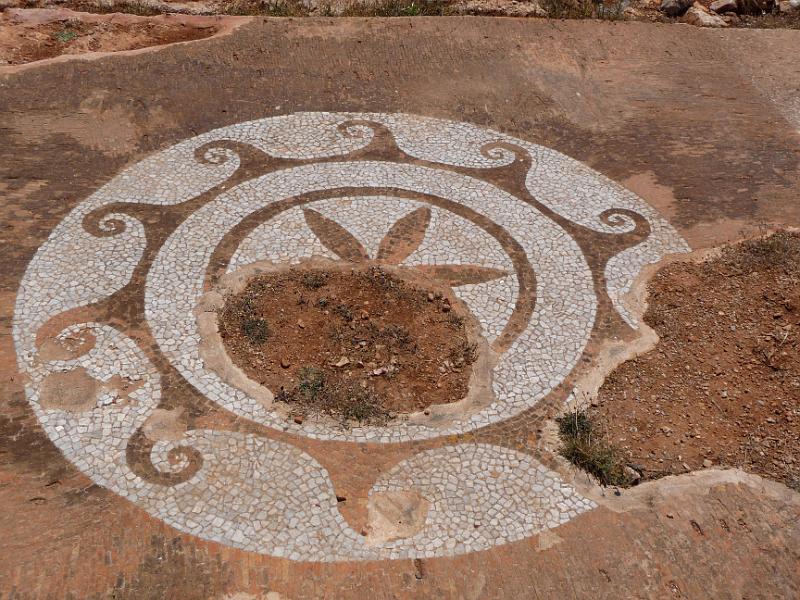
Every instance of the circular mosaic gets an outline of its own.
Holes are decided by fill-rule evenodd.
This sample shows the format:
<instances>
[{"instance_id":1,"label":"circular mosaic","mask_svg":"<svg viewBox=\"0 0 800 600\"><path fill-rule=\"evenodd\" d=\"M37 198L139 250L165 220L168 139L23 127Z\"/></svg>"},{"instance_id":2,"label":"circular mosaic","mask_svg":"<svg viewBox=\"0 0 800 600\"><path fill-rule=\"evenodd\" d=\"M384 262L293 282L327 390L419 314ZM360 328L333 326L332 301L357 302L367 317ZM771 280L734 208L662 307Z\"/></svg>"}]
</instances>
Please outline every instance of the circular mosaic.
<instances>
[{"instance_id":1,"label":"circular mosaic","mask_svg":"<svg viewBox=\"0 0 800 600\"><path fill-rule=\"evenodd\" d=\"M638 324L622 299L643 266L688 248L672 227L638 197L585 166L553 150L471 125L415 116L388 114L303 113L236 124L191 138L127 168L72 211L37 252L22 281L15 312L14 337L29 401L46 432L67 458L91 478L182 531L244 549L299 560L331 561L452 555L503 544L560 524L594 506L529 454L490 443L453 443L453 438L530 412L569 376L586 349L601 305L607 305L631 328ZM424 277L450 290L479 326L487 375L460 401L394 417L384 424L343 424L321 417L288 420L272 391L233 367L216 332L216 313L230 288L257 273L308 265L385 267ZM321 466L329 443L377 453L404 443L403 457L369 480L369 526L361 531L344 517L329 468ZM403 507L398 519L388 507Z\"/></svg>"}]
</instances>

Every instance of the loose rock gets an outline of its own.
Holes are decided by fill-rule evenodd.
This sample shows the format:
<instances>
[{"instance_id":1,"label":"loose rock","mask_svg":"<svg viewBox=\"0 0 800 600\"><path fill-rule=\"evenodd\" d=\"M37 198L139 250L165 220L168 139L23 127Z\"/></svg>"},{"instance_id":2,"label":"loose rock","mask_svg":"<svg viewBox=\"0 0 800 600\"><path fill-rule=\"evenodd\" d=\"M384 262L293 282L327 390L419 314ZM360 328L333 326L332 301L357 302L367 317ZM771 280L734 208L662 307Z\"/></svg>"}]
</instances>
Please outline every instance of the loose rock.
<instances>
[{"instance_id":1,"label":"loose rock","mask_svg":"<svg viewBox=\"0 0 800 600\"><path fill-rule=\"evenodd\" d=\"M660 6L660 10L668 16L675 17L683 15L693 4L693 0L662 0Z\"/></svg>"},{"instance_id":2,"label":"loose rock","mask_svg":"<svg viewBox=\"0 0 800 600\"><path fill-rule=\"evenodd\" d=\"M710 8L714 13L721 14L731 12L737 12L738 8L737 1L735 0L716 0L710 4Z\"/></svg>"},{"instance_id":3,"label":"loose rock","mask_svg":"<svg viewBox=\"0 0 800 600\"><path fill-rule=\"evenodd\" d=\"M718 16L708 13L703 9L696 5L695 5L686 12L681 21L688 24L700 27L711 27L716 28L727 27L727 24L724 19Z\"/></svg>"},{"instance_id":4,"label":"loose rock","mask_svg":"<svg viewBox=\"0 0 800 600\"><path fill-rule=\"evenodd\" d=\"M633 484L638 483L641 479L641 473L635 469L628 465L623 468L625 474L631 482Z\"/></svg>"}]
</instances>

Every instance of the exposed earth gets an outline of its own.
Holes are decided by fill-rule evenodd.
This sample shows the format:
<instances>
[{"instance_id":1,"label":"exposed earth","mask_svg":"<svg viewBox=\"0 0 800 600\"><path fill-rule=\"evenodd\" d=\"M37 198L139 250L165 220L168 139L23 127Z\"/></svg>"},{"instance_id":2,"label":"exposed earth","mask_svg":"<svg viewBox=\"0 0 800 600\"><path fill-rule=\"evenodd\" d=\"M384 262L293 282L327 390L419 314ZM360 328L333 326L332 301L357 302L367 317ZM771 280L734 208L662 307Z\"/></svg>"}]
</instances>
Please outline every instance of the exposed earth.
<instances>
[{"instance_id":1,"label":"exposed earth","mask_svg":"<svg viewBox=\"0 0 800 600\"><path fill-rule=\"evenodd\" d=\"M131 50L209 37L221 28L214 19L181 17L148 19L127 15L108 17L79 13L63 10L20 13L7 11L0 16L0 65L18 65L65 55Z\"/></svg>"},{"instance_id":2,"label":"exposed earth","mask_svg":"<svg viewBox=\"0 0 800 600\"><path fill-rule=\"evenodd\" d=\"M289 404L293 416L322 412L345 421L378 422L401 413L417 412L432 404L457 402L466 396L473 363L477 358L477 343L468 339L464 311L453 296L418 287L379 267L363 269L303 269L253 277L239 294L229 299L220 314L220 334L235 363L253 379L278 392L275 399Z\"/></svg>"},{"instance_id":3,"label":"exposed earth","mask_svg":"<svg viewBox=\"0 0 800 600\"><path fill-rule=\"evenodd\" d=\"M779 233L724 248L719 254L698 262L677 261L658 272L649 284L649 307L644 319L661 338L653 350L614 369L601 388L593 411L612 442L620 447L626 461L648 479L719 465L734 466L800 489L800 253L800 234Z\"/></svg>"},{"instance_id":4,"label":"exposed earth","mask_svg":"<svg viewBox=\"0 0 800 600\"><path fill-rule=\"evenodd\" d=\"M726 26L710 29L672 22L704 17L667 16L658 6L625 8L623 20L601 7L547 5L566 17L601 16L603 21L453 17L380 19L235 17L229 13L288 14L285 5L66 4L92 14L11 9L2 14L5 65L0 67L0 314L0 598L296 600L304 598L791 598L800 596L800 496L798 478L798 256L800 245L800 77L793 7L781 2L760 15L718 10ZM568 414L581 401L641 481L633 487L604 486L559 455L556 419ZM330 14L442 14L449 6L397 3ZM537 6L515 2L512 10L539 16ZM510 4L462 10L510 12ZM329 14L309 4L300 13Z\"/></svg>"}]
</instances>

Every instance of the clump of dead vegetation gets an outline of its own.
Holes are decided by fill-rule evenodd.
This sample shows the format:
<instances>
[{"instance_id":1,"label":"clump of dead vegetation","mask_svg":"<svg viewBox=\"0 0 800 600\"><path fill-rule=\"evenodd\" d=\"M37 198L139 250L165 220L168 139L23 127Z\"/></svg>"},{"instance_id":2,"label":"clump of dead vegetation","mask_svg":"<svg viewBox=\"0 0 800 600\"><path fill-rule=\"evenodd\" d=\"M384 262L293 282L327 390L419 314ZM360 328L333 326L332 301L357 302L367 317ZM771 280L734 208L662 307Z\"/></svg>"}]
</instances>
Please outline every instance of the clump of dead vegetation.
<instances>
[{"instance_id":1,"label":"clump of dead vegetation","mask_svg":"<svg viewBox=\"0 0 800 600\"><path fill-rule=\"evenodd\" d=\"M592 0L541 0L539 4L549 18L564 19L580 19L621 20L625 19L625 10L627 3L623 0L618 0L609 3L599 2Z\"/></svg>"},{"instance_id":2,"label":"clump of dead vegetation","mask_svg":"<svg viewBox=\"0 0 800 600\"><path fill-rule=\"evenodd\" d=\"M248 318L243 321L241 326L242 332L253 344L260 344L266 342L270 335L268 326L266 320L262 318Z\"/></svg>"},{"instance_id":3,"label":"clump of dead vegetation","mask_svg":"<svg viewBox=\"0 0 800 600\"><path fill-rule=\"evenodd\" d=\"M140 16L155 16L165 12L157 5L140 0L116 0L113 2L107 2L87 0L69 0L64 6L74 11L101 14L122 13ZM31 7L48 7L46 2L33 1L29 3Z\"/></svg>"},{"instance_id":4,"label":"clump of dead vegetation","mask_svg":"<svg viewBox=\"0 0 800 600\"><path fill-rule=\"evenodd\" d=\"M587 411L577 409L556 419L562 444L560 452L570 462L594 476L604 486L628 487L637 480L628 473L622 454L609 440L599 424Z\"/></svg>"},{"instance_id":5,"label":"clump of dead vegetation","mask_svg":"<svg viewBox=\"0 0 800 600\"><path fill-rule=\"evenodd\" d=\"M445 16L458 14L457 7L447 2L432 0L386 0L369 4L354 2L348 4L342 11L338 11L335 15L331 12L330 16L359 17L401 17L424 16Z\"/></svg>"},{"instance_id":6,"label":"clump of dead vegetation","mask_svg":"<svg viewBox=\"0 0 800 600\"><path fill-rule=\"evenodd\" d=\"M306 416L325 415L338 419L342 426L346 427L354 423L376 425L386 425L391 415L382 405L374 391L368 386L345 382L316 367L307 366L299 369L297 386L289 390L281 389L276 396L276 400L288 404L290 408L290 416L300 423Z\"/></svg>"}]
</instances>

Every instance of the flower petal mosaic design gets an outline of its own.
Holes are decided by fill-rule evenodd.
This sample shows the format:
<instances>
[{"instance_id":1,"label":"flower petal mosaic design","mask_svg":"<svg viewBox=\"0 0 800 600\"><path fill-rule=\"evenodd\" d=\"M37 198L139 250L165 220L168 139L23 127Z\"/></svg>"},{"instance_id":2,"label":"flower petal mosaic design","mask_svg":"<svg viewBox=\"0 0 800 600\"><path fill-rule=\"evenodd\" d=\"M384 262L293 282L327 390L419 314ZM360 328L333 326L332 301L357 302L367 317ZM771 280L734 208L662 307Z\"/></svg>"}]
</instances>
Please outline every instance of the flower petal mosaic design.
<instances>
[{"instance_id":1,"label":"flower petal mosaic design","mask_svg":"<svg viewBox=\"0 0 800 600\"><path fill-rule=\"evenodd\" d=\"M619 322L635 329L637 321L622 299L643 266L671 253L689 250L675 230L638 197L583 165L553 150L468 124L401 114L303 113L231 125L191 138L129 167L78 206L56 227L29 265L17 297L13 335L29 401L42 426L64 455L89 477L181 531L249 551L306 561L344 561L449 556L504 544L561 524L595 506L530 453L481 439L482 432L513 419L525 419L566 380L584 354L601 310L614 311ZM411 271L450 287L477 320L491 353L491 379L482 397L395 418L386 425L345 428L322 418L288 421L263 394L254 395L205 363L199 321L207 295L224 279L255 265L298 266L310 260L383 265ZM381 474L365 468L360 485L374 498L416 498L413 526L394 528L391 535L363 534L357 515L343 510L336 495L341 475L329 457L334 444L349 465L374 457Z\"/></svg>"},{"instance_id":2,"label":"flower petal mosaic design","mask_svg":"<svg viewBox=\"0 0 800 600\"><path fill-rule=\"evenodd\" d=\"M401 265L414 251L418 249L424 238L431 218L431 210L427 206L414 210L396 221L381 241L375 261L380 264ZM326 248L342 259L350 262L361 263L370 261L369 254L355 237L334 221L325 217L311 209L304 209L304 214L307 224ZM463 285L483 283L508 275L507 271L478 265L445 264L417 265L418 270L453 287Z\"/></svg>"}]
</instances>

